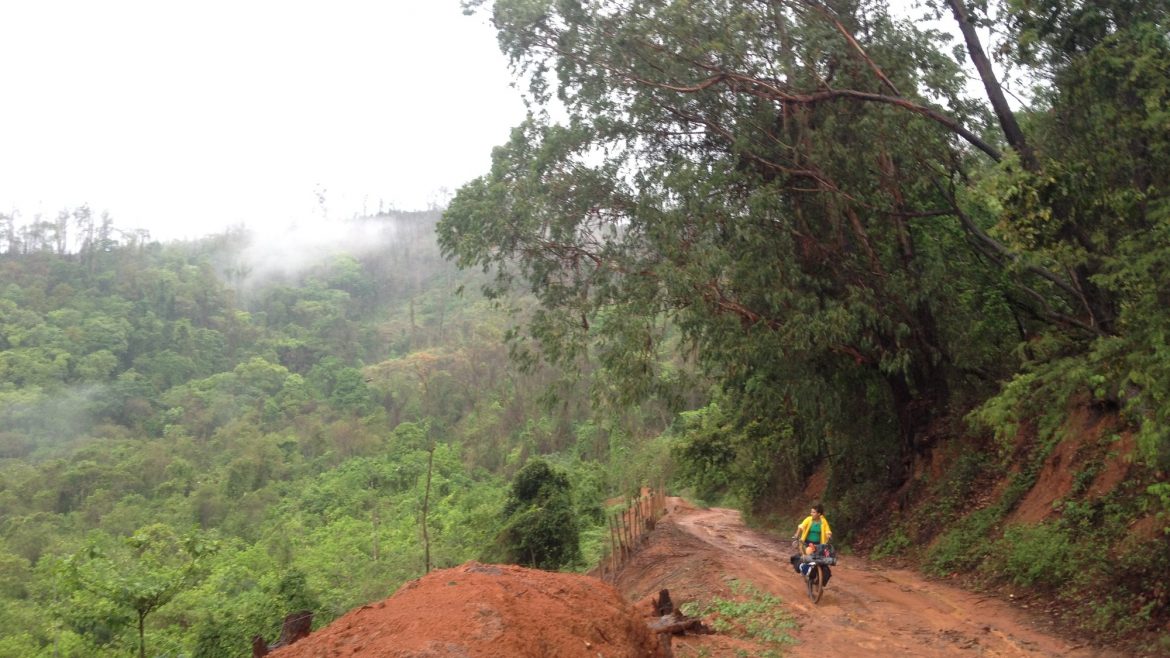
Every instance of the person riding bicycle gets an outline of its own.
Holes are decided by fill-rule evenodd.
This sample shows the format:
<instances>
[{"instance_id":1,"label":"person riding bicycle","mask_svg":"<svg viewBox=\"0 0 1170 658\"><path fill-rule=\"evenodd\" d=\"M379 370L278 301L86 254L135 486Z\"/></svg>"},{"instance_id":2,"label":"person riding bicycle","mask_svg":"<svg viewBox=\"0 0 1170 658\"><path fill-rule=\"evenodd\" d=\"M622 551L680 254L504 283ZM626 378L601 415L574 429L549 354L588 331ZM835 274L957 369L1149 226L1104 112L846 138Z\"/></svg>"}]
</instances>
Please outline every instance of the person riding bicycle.
<instances>
[{"instance_id":1,"label":"person riding bicycle","mask_svg":"<svg viewBox=\"0 0 1170 658\"><path fill-rule=\"evenodd\" d=\"M809 564L801 560L801 554L812 554L819 545L830 543L832 532L828 520L824 516L824 508L822 504L818 503L812 506L810 513L797 527L794 537L799 542L800 552L790 558L794 570L803 575L807 574ZM824 567L824 583L827 585L831 572L826 564Z\"/></svg>"}]
</instances>

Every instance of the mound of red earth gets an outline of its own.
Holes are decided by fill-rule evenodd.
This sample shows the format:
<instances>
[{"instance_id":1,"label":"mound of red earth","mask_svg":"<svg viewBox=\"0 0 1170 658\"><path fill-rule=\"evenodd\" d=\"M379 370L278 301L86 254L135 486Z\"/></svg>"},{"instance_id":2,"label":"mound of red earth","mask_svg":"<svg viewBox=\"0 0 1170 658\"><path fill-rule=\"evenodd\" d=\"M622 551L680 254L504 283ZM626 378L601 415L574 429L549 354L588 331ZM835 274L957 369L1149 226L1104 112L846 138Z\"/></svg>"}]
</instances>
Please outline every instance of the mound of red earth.
<instances>
[{"instance_id":1,"label":"mound of red earth","mask_svg":"<svg viewBox=\"0 0 1170 658\"><path fill-rule=\"evenodd\" d=\"M527 569L520 567L469 562L456 568L436 571L404 585L390 598L352 611L304 639L268 654L273 658L329 658L343 656L375 656L392 658L468 657L517 658L525 657L656 658L659 654L644 615L638 615L613 587L592 577Z\"/></svg>"}]
</instances>

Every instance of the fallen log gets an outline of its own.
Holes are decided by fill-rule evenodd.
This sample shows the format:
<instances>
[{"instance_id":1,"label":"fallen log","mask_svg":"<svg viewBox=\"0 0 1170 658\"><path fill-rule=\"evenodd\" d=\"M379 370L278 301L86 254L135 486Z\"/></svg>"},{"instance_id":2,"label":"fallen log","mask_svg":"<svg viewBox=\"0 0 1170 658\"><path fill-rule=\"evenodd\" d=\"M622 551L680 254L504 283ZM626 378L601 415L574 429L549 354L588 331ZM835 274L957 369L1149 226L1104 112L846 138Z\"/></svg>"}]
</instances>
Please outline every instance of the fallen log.
<instances>
[{"instance_id":1,"label":"fallen log","mask_svg":"<svg viewBox=\"0 0 1170 658\"><path fill-rule=\"evenodd\" d=\"M715 634L714 630L704 624L700 618L688 617L679 613L674 613L650 622L649 627L652 632L659 634L681 635L689 631L698 634Z\"/></svg>"},{"instance_id":2,"label":"fallen log","mask_svg":"<svg viewBox=\"0 0 1170 658\"><path fill-rule=\"evenodd\" d=\"M714 634L714 630L704 625L701 619L690 617L675 609L668 590L662 589L657 597L652 598L651 603L658 618L648 622L649 630L657 635L660 653L663 658L672 658L671 638L676 635L682 635L688 632L699 634Z\"/></svg>"}]
</instances>

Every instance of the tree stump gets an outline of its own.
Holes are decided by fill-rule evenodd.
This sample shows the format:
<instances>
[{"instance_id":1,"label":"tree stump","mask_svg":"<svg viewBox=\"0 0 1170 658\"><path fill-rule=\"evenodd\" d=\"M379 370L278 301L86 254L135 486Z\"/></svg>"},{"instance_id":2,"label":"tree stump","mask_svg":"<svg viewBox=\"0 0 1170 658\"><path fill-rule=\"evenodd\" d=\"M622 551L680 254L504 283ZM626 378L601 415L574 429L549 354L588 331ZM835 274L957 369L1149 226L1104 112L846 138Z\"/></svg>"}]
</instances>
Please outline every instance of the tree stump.
<instances>
[{"instance_id":1,"label":"tree stump","mask_svg":"<svg viewBox=\"0 0 1170 658\"><path fill-rule=\"evenodd\" d=\"M262 658L276 648L287 646L310 635L313 612L308 610L303 610L291 613L284 618L279 638L274 644L266 644L260 635L254 636L252 642L253 658Z\"/></svg>"},{"instance_id":2,"label":"tree stump","mask_svg":"<svg viewBox=\"0 0 1170 658\"><path fill-rule=\"evenodd\" d=\"M654 609L657 616L661 617L673 613L674 609L669 593L668 589L661 589L658 597L653 600Z\"/></svg>"}]
</instances>

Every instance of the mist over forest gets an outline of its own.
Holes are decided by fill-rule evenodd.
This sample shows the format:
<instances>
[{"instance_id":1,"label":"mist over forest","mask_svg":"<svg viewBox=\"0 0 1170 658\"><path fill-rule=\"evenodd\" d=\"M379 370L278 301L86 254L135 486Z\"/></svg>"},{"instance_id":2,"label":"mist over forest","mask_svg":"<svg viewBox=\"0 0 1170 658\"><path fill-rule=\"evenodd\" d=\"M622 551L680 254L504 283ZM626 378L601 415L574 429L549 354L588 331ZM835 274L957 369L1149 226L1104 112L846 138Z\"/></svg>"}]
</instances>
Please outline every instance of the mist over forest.
<instances>
[{"instance_id":1,"label":"mist over forest","mask_svg":"<svg viewBox=\"0 0 1170 658\"><path fill-rule=\"evenodd\" d=\"M58 227L86 237L61 250L54 234L9 221L0 250L0 503L3 605L12 622L0 636L0 655L121 654L136 644L134 614L149 613L144 642L163 655L190 647L241 655L255 633L273 637L290 609L313 608L321 624L425 571L419 507L430 483L429 550L432 566L449 566L486 555L508 555L496 538L509 480L533 455L548 455L569 472L578 494L571 505L585 535L574 562L580 569L599 552L600 501L618 482L633 483L645 467L626 461L621 473L605 473L600 458L662 428L661 404L639 413L593 413L585 380L566 381L545 367L518 368L510 362L505 338L512 315L531 305L520 298L483 299L484 274L460 271L440 254L433 232L440 212L401 212L266 233L234 229L199 240L159 243L99 222L90 237L87 210L79 209ZM135 607L143 591L155 592L165 604Z\"/></svg>"}]
</instances>

